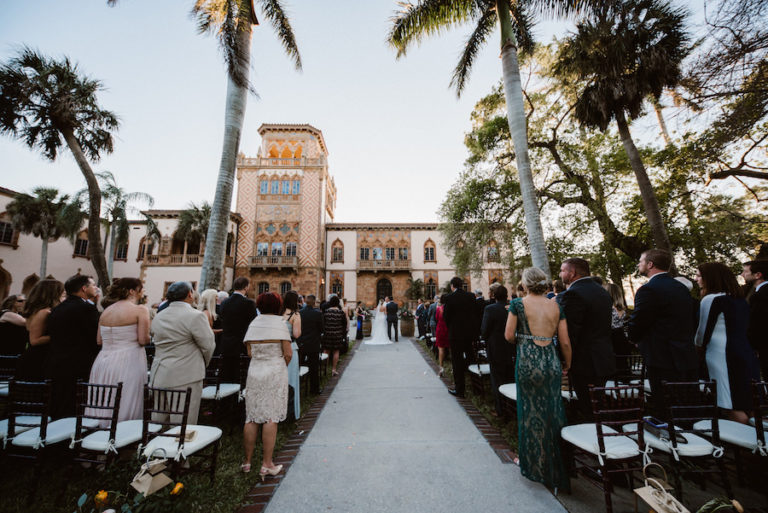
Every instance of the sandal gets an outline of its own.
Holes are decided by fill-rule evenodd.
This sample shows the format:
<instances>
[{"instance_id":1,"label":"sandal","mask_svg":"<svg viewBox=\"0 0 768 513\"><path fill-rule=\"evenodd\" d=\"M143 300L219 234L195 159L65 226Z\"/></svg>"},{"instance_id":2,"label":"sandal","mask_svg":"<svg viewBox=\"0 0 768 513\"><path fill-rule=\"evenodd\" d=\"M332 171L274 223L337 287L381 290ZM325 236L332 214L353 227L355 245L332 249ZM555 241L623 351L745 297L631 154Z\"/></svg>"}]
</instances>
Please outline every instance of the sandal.
<instances>
[{"instance_id":1,"label":"sandal","mask_svg":"<svg viewBox=\"0 0 768 513\"><path fill-rule=\"evenodd\" d=\"M251 464L249 463L245 463L240 465L240 468L243 473L249 473L251 469Z\"/></svg>"},{"instance_id":2,"label":"sandal","mask_svg":"<svg viewBox=\"0 0 768 513\"><path fill-rule=\"evenodd\" d=\"M331 372L332 377L334 377L339 376L339 375L338 371L332 370L332 374Z\"/></svg>"}]
</instances>

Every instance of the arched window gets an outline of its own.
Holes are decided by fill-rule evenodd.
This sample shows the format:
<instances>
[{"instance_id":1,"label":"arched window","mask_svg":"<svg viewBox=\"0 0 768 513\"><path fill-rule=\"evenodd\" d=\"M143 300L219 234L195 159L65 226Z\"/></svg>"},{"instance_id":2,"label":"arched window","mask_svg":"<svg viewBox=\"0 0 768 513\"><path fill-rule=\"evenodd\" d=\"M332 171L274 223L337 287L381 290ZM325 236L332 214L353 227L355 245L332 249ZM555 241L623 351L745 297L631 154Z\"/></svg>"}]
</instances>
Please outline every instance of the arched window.
<instances>
[{"instance_id":1,"label":"arched window","mask_svg":"<svg viewBox=\"0 0 768 513\"><path fill-rule=\"evenodd\" d=\"M258 283L258 294L269 292L269 283L263 281Z\"/></svg>"},{"instance_id":2,"label":"arched window","mask_svg":"<svg viewBox=\"0 0 768 513\"><path fill-rule=\"evenodd\" d=\"M18 246L19 231L14 229L9 215L3 212L0 216L0 244L13 246L15 250Z\"/></svg>"},{"instance_id":3,"label":"arched window","mask_svg":"<svg viewBox=\"0 0 768 513\"><path fill-rule=\"evenodd\" d=\"M343 284L340 279L339 281L338 279L332 282L331 287L331 293L336 294L339 298L343 297Z\"/></svg>"},{"instance_id":4,"label":"arched window","mask_svg":"<svg viewBox=\"0 0 768 513\"><path fill-rule=\"evenodd\" d=\"M437 287L435 281L430 277L425 284L425 296L430 300L436 296L437 292Z\"/></svg>"},{"instance_id":5,"label":"arched window","mask_svg":"<svg viewBox=\"0 0 768 513\"><path fill-rule=\"evenodd\" d=\"M471 285L470 276L468 275L464 277L462 287L464 291L471 291Z\"/></svg>"},{"instance_id":6,"label":"arched window","mask_svg":"<svg viewBox=\"0 0 768 513\"><path fill-rule=\"evenodd\" d=\"M137 258L137 262L138 261L144 260L145 256L149 256L153 254L154 248L154 240L143 236L139 243Z\"/></svg>"},{"instance_id":7,"label":"arched window","mask_svg":"<svg viewBox=\"0 0 768 513\"><path fill-rule=\"evenodd\" d=\"M344 259L344 246L342 242L337 238L332 244L332 249L331 262L338 263L343 263Z\"/></svg>"},{"instance_id":8,"label":"arched window","mask_svg":"<svg viewBox=\"0 0 768 513\"><path fill-rule=\"evenodd\" d=\"M124 243L117 243L114 249L114 260L118 260L127 261L128 245L127 241Z\"/></svg>"},{"instance_id":9,"label":"arched window","mask_svg":"<svg viewBox=\"0 0 768 513\"><path fill-rule=\"evenodd\" d=\"M281 296L283 296L289 291L292 289L292 285L290 281L285 281L280 283L280 292Z\"/></svg>"},{"instance_id":10,"label":"arched window","mask_svg":"<svg viewBox=\"0 0 768 513\"><path fill-rule=\"evenodd\" d=\"M436 250L434 242L429 238L424 245L424 262L436 262Z\"/></svg>"},{"instance_id":11,"label":"arched window","mask_svg":"<svg viewBox=\"0 0 768 513\"><path fill-rule=\"evenodd\" d=\"M490 240L487 250L487 262L500 262L499 250L497 244L495 240Z\"/></svg>"},{"instance_id":12,"label":"arched window","mask_svg":"<svg viewBox=\"0 0 768 513\"><path fill-rule=\"evenodd\" d=\"M231 231L227 234L226 247L226 256L232 256L231 251L232 253L232 248L234 239L234 235Z\"/></svg>"},{"instance_id":13,"label":"arched window","mask_svg":"<svg viewBox=\"0 0 768 513\"><path fill-rule=\"evenodd\" d=\"M260 180L259 189L260 194L268 194L269 190L269 184L268 180L264 179Z\"/></svg>"},{"instance_id":14,"label":"arched window","mask_svg":"<svg viewBox=\"0 0 768 513\"><path fill-rule=\"evenodd\" d=\"M74 250L73 256L84 257L88 258L88 239L87 230L82 230L78 235L75 241Z\"/></svg>"}]
</instances>

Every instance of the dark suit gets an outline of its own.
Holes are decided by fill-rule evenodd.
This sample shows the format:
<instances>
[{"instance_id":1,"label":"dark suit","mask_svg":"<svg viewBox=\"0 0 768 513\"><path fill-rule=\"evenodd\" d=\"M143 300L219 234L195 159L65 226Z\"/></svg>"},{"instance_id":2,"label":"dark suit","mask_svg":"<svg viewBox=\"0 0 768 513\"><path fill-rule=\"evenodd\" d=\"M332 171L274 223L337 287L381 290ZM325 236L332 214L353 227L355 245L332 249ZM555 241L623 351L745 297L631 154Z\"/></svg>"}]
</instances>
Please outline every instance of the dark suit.
<instances>
[{"instance_id":1,"label":"dark suit","mask_svg":"<svg viewBox=\"0 0 768 513\"><path fill-rule=\"evenodd\" d=\"M578 398L581 412L589 419L592 415L592 407L589 394L589 385L604 386L607 378L615 373L615 356L613 351L611 326L612 314L612 301L608 291L588 277L574 281L563 294L561 301L567 323L568 332L572 348L572 363L570 371L570 379Z\"/></svg>"},{"instance_id":2,"label":"dark suit","mask_svg":"<svg viewBox=\"0 0 768 513\"><path fill-rule=\"evenodd\" d=\"M768 378L768 284L765 284L757 291L749 297L750 313L747 336L751 346L758 353L763 380Z\"/></svg>"},{"instance_id":3,"label":"dark suit","mask_svg":"<svg viewBox=\"0 0 768 513\"><path fill-rule=\"evenodd\" d=\"M652 394L658 407L661 399L660 386L662 380L689 381L697 379L697 358L694 342L696 327L696 305L687 288L666 273L662 273L653 276L648 283L638 289L635 295L634 310L628 323L630 339L638 344L645 361Z\"/></svg>"},{"instance_id":4,"label":"dark suit","mask_svg":"<svg viewBox=\"0 0 768 513\"><path fill-rule=\"evenodd\" d=\"M243 341L249 325L257 315L255 302L239 293L234 293L221 303L220 315L222 331L220 343L215 352L223 356L222 381L235 383L239 382L239 362L241 354L247 354Z\"/></svg>"},{"instance_id":5,"label":"dark suit","mask_svg":"<svg viewBox=\"0 0 768 513\"><path fill-rule=\"evenodd\" d=\"M497 414L502 415L503 411L498 387L504 384L514 382L516 349L514 344L509 343L504 337L505 328L508 315L506 303L494 303L485 307L481 327L481 336L486 342L486 347L490 368L491 387Z\"/></svg>"},{"instance_id":6,"label":"dark suit","mask_svg":"<svg viewBox=\"0 0 768 513\"><path fill-rule=\"evenodd\" d=\"M479 338L481 331L481 326L484 315L484 310L490 303L485 300L482 296L475 298L476 314L476 318L475 323L477 336Z\"/></svg>"},{"instance_id":7,"label":"dark suit","mask_svg":"<svg viewBox=\"0 0 768 513\"><path fill-rule=\"evenodd\" d=\"M390 340L392 339L391 332L394 326L395 341L398 342L398 319L397 315L399 307L394 301L390 301L385 307L387 316L387 329L388 337Z\"/></svg>"},{"instance_id":8,"label":"dark suit","mask_svg":"<svg viewBox=\"0 0 768 513\"><path fill-rule=\"evenodd\" d=\"M477 337L478 333L476 329L476 305L474 295L462 289L458 289L448 295L444 306L443 315L448 331L452 365L457 394L464 396L465 388L465 374L467 367L467 360L465 354L472 355L472 343Z\"/></svg>"},{"instance_id":9,"label":"dark suit","mask_svg":"<svg viewBox=\"0 0 768 513\"><path fill-rule=\"evenodd\" d=\"M52 407L52 419L76 416L76 383L78 379L89 381L91 367L98 352L97 335L99 313L95 305L76 296L69 296L65 301L52 310L47 320L47 330L51 337L50 350L46 367L46 375L53 380Z\"/></svg>"},{"instance_id":10,"label":"dark suit","mask_svg":"<svg viewBox=\"0 0 768 513\"><path fill-rule=\"evenodd\" d=\"M299 359L300 365L306 365L309 370L309 377L310 393L319 393L320 374L319 371L319 356L321 349L321 338L323 330L323 315L320 309L305 307L300 310L301 326L301 335L297 341L299 348Z\"/></svg>"},{"instance_id":11,"label":"dark suit","mask_svg":"<svg viewBox=\"0 0 768 513\"><path fill-rule=\"evenodd\" d=\"M417 321L418 335L420 338L426 334L426 327L427 307L422 303L418 305L415 314Z\"/></svg>"}]
</instances>

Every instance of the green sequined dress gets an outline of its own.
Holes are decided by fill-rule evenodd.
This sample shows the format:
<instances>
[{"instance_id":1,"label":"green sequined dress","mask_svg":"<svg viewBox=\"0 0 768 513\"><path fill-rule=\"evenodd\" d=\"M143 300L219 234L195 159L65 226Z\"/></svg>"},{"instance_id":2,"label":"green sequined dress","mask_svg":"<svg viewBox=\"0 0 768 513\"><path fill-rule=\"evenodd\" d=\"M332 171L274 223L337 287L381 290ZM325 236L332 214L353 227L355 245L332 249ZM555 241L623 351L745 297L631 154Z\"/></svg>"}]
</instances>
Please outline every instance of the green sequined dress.
<instances>
[{"instance_id":1,"label":"green sequined dress","mask_svg":"<svg viewBox=\"0 0 768 513\"><path fill-rule=\"evenodd\" d=\"M561 454L560 439L560 432L566 421L564 408L561 395L561 366L557 349L551 337L540 337L531 335L521 297L511 300L509 311L518 317L516 332L517 355L516 366L518 437L519 462L522 475L531 480L542 483L548 487L566 491L570 491L570 483ZM533 340L550 341L548 345L543 347L536 344ZM560 318L564 319L564 312L560 308Z\"/></svg>"}]
</instances>

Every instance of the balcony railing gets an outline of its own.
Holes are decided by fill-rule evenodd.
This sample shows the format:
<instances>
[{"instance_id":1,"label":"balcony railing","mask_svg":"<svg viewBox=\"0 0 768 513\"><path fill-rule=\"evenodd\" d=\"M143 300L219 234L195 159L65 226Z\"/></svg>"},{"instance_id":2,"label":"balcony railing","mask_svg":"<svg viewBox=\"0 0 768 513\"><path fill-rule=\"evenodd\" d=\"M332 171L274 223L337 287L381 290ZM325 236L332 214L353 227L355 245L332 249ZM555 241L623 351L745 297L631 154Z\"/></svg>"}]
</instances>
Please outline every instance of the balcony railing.
<instances>
[{"instance_id":1,"label":"balcony railing","mask_svg":"<svg viewBox=\"0 0 768 513\"><path fill-rule=\"evenodd\" d=\"M191 254L187 255L181 254L172 254L170 255L145 255L143 262L147 265L200 265L202 262L202 256L197 254ZM231 261L231 257L228 257Z\"/></svg>"},{"instance_id":2,"label":"balcony railing","mask_svg":"<svg viewBox=\"0 0 768 513\"><path fill-rule=\"evenodd\" d=\"M357 271L372 271L376 272L383 271L390 271L392 272L400 270L409 270L411 266L411 262L409 258L406 260L358 260L357 265Z\"/></svg>"},{"instance_id":3,"label":"balcony railing","mask_svg":"<svg viewBox=\"0 0 768 513\"><path fill-rule=\"evenodd\" d=\"M325 157L315 158L272 158L256 157L254 158L238 158L238 165L261 167L291 167L314 166L325 165Z\"/></svg>"},{"instance_id":4,"label":"balcony railing","mask_svg":"<svg viewBox=\"0 0 768 513\"><path fill-rule=\"evenodd\" d=\"M298 267L298 260L297 256L251 256L251 267L272 268Z\"/></svg>"}]
</instances>

